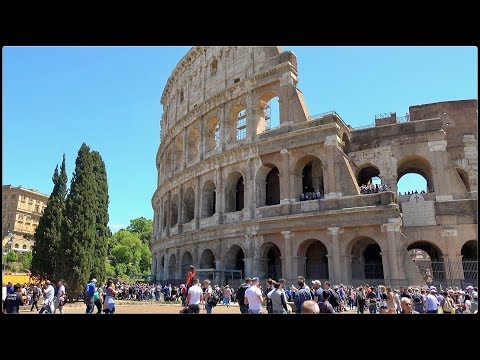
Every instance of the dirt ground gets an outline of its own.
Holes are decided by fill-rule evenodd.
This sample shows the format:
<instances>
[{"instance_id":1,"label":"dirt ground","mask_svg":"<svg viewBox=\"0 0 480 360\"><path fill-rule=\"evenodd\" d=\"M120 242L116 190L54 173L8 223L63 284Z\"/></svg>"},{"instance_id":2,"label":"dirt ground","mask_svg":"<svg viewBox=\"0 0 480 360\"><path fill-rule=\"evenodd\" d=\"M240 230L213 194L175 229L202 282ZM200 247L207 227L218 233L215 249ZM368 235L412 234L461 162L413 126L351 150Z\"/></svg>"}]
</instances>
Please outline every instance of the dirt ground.
<instances>
[{"instance_id":1,"label":"dirt ground","mask_svg":"<svg viewBox=\"0 0 480 360\"><path fill-rule=\"evenodd\" d=\"M164 304L152 302L142 302L120 301L116 300L116 314L178 314L183 307L179 304ZM241 314L238 305L234 304L229 306L219 305L213 308L212 314ZM64 314L85 314L86 306L80 302L78 303L70 304L66 304L64 308ZM30 306L26 307L22 307L20 311L21 314L39 314L35 309L32 313L30 310ZM356 313L356 310L344 312L341 314L352 313ZM206 313L202 305L200 314L206 314ZM264 307L264 313L266 313L266 309ZM95 314L97 311L95 307Z\"/></svg>"}]
</instances>

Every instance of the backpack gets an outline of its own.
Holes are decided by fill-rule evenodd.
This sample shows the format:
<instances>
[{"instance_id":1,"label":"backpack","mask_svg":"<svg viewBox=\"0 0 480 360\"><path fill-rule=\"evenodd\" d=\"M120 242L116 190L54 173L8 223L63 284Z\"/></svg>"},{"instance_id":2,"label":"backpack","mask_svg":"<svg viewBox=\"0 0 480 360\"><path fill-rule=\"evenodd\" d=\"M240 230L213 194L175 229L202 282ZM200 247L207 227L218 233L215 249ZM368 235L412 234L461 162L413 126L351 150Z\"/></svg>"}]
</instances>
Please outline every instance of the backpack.
<instances>
[{"instance_id":1,"label":"backpack","mask_svg":"<svg viewBox=\"0 0 480 360\"><path fill-rule=\"evenodd\" d=\"M334 290L329 288L330 296L328 300L330 304L334 307L338 306L339 304L339 297L338 293Z\"/></svg>"},{"instance_id":2,"label":"backpack","mask_svg":"<svg viewBox=\"0 0 480 360\"><path fill-rule=\"evenodd\" d=\"M207 301L207 304L211 307L215 307L220 300L220 297L217 291L212 291L211 295Z\"/></svg>"},{"instance_id":3,"label":"backpack","mask_svg":"<svg viewBox=\"0 0 480 360\"><path fill-rule=\"evenodd\" d=\"M445 314L446 313L451 313L453 307L451 303L448 299L449 298L445 298L444 301L444 303L442 307Z\"/></svg>"}]
</instances>

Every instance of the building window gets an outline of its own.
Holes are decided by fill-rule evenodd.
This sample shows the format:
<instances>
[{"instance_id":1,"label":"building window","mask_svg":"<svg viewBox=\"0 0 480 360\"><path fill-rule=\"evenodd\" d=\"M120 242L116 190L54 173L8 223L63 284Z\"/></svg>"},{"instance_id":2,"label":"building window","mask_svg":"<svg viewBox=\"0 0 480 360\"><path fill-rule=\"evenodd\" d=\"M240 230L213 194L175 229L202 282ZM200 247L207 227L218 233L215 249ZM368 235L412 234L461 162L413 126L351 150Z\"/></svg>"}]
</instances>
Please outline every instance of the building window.
<instances>
[{"instance_id":1,"label":"building window","mask_svg":"<svg viewBox=\"0 0 480 360\"><path fill-rule=\"evenodd\" d=\"M15 198L15 194L12 194L11 197L13 200Z\"/></svg>"},{"instance_id":2,"label":"building window","mask_svg":"<svg viewBox=\"0 0 480 360\"><path fill-rule=\"evenodd\" d=\"M26 250L27 249L27 245L24 244L22 247L22 249Z\"/></svg>"},{"instance_id":3,"label":"building window","mask_svg":"<svg viewBox=\"0 0 480 360\"><path fill-rule=\"evenodd\" d=\"M220 136L220 127L218 122L215 126L214 132L215 148L217 148L219 144Z\"/></svg>"},{"instance_id":4,"label":"building window","mask_svg":"<svg viewBox=\"0 0 480 360\"><path fill-rule=\"evenodd\" d=\"M28 203L31 204L33 203L33 199L31 198L30 197Z\"/></svg>"},{"instance_id":5,"label":"building window","mask_svg":"<svg viewBox=\"0 0 480 360\"><path fill-rule=\"evenodd\" d=\"M25 196L22 195L21 197L21 201L24 202L25 202Z\"/></svg>"},{"instance_id":6,"label":"building window","mask_svg":"<svg viewBox=\"0 0 480 360\"><path fill-rule=\"evenodd\" d=\"M240 80L240 78L235 78L234 81L234 83L238 83Z\"/></svg>"},{"instance_id":7,"label":"building window","mask_svg":"<svg viewBox=\"0 0 480 360\"><path fill-rule=\"evenodd\" d=\"M37 212L39 212L39 207L37 204L35 207L35 212L39 213Z\"/></svg>"},{"instance_id":8,"label":"building window","mask_svg":"<svg viewBox=\"0 0 480 360\"><path fill-rule=\"evenodd\" d=\"M182 103L184 100L184 93L182 89L180 92L180 102Z\"/></svg>"},{"instance_id":9,"label":"building window","mask_svg":"<svg viewBox=\"0 0 480 360\"><path fill-rule=\"evenodd\" d=\"M23 220L23 214L19 214L18 218L19 220Z\"/></svg>"},{"instance_id":10,"label":"building window","mask_svg":"<svg viewBox=\"0 0 480 360\"><path fill-rule=\"evenodd\" d=\"M242 140L246 138L246 112L244 109L240 111L237 116L237 140Z\"/></svg>"},{"instance_id":11,"label":"building window","mask_svg":"<svg viewBox=\"0 0 480 360\"><path fill-rule=\"evenodd\" d=\"M32 221L31 220L31 216L29 215L27 215L26 220L28 222Z\"/></svg>"},{"instance_id":12,"label":"building window","mask_svg":"<svg viewBox=\"0 0 480 360\"><path fill-rule=\"evenodd\" d=\"M17 242L14 247L18 249L19 248L19 244Z\"/></svg>"}]
</instances>

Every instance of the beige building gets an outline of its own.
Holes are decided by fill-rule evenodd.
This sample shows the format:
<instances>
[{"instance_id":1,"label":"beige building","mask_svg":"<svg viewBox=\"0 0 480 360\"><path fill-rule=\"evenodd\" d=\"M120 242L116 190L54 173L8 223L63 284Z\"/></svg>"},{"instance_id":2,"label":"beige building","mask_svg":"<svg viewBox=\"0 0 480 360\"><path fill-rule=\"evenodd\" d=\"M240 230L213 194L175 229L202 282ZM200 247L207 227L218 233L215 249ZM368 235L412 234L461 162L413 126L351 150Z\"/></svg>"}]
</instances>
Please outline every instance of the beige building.
<instances>
[{"instance_id":1,"label":"beige building","mask_svg":"<svg viewBox=\"0 0 480 360\"><path fill-rule=\"evenodd\" d=\"M5 248L10 240L9 233L13 234L13 240L10 246L12 250L20 252L31 251L34 243L34 232L47 205L49 196L43 194L36 190L19 187L15 187L11 185L2 185L2 248Z\"/></svg>"},{"instance_id":2,"label":"beige building","mask_svg":"<svg viewBox=\"0 0 480 360\"><path fill-rule=\"evenodd\" d=\"M159 281L179 282L183 280L190 263L201 269L209 269L208 276L223 284L231 274L226 271L237 270L242 276L283 277L290 283L296 283L296 276L302 275L309 279L330 280L336 284L389 284L394 286L430 282L447 284L476 283L478 278L477 197L478 186L477 123L478 100L451 101L410 107L407 116L401 118L392 113L376 119L374 124L354 129L334 111L310 117L298 85L297 57L276 47L198 47L193 48L181 59L168 80L162 95L161 142L156 157L158 176L157 188L152 198L154 213L154 233L151 246L153 257L152 271ZM425 193L398 195L396 182L409 173L421 174L428 184ZM418 268L413 250L422 250L430 262L430 279ZM375 188L370 186L374 178L379 178L382 186Z\"/></svg>"}]
</instances>

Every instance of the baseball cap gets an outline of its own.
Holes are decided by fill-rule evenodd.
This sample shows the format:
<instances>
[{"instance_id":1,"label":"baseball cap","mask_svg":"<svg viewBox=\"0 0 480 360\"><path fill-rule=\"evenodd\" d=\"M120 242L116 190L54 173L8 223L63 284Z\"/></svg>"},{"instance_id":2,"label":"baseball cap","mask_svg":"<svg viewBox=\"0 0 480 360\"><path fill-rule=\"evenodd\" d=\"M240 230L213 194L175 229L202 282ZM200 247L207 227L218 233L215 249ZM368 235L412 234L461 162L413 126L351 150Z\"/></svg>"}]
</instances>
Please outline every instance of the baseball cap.
<instances>
[{"instance_id":1,"label":"baseball cap","mask_svg":"<svg viewBox=\"0 0 480 360\"><path fill-rule=\"evenodd\" d=\"M96 282L98 281L94 278L90 281L92 282Z\"/></svg>"},{"instance_id":2,"label":"baseball cap","mask_svg":"<svg viewBox=\"0 0 480 360\"><path fill-rule=\"evenodd\" d=\"M252 282L259 281L259 278L257 277L253 277L252 280Z\"/></svg>"},{"instance_id":3,"label":"baseball cap","mask_svg":"<svg viewBox=\"0 0 480 360\"><path fill-rule=\"evenodd\" d=\"M315 280L311 282L313 283L312 284L316 285L321 286L321 282L319 280Z\"/></svg>"}]
</instances>

